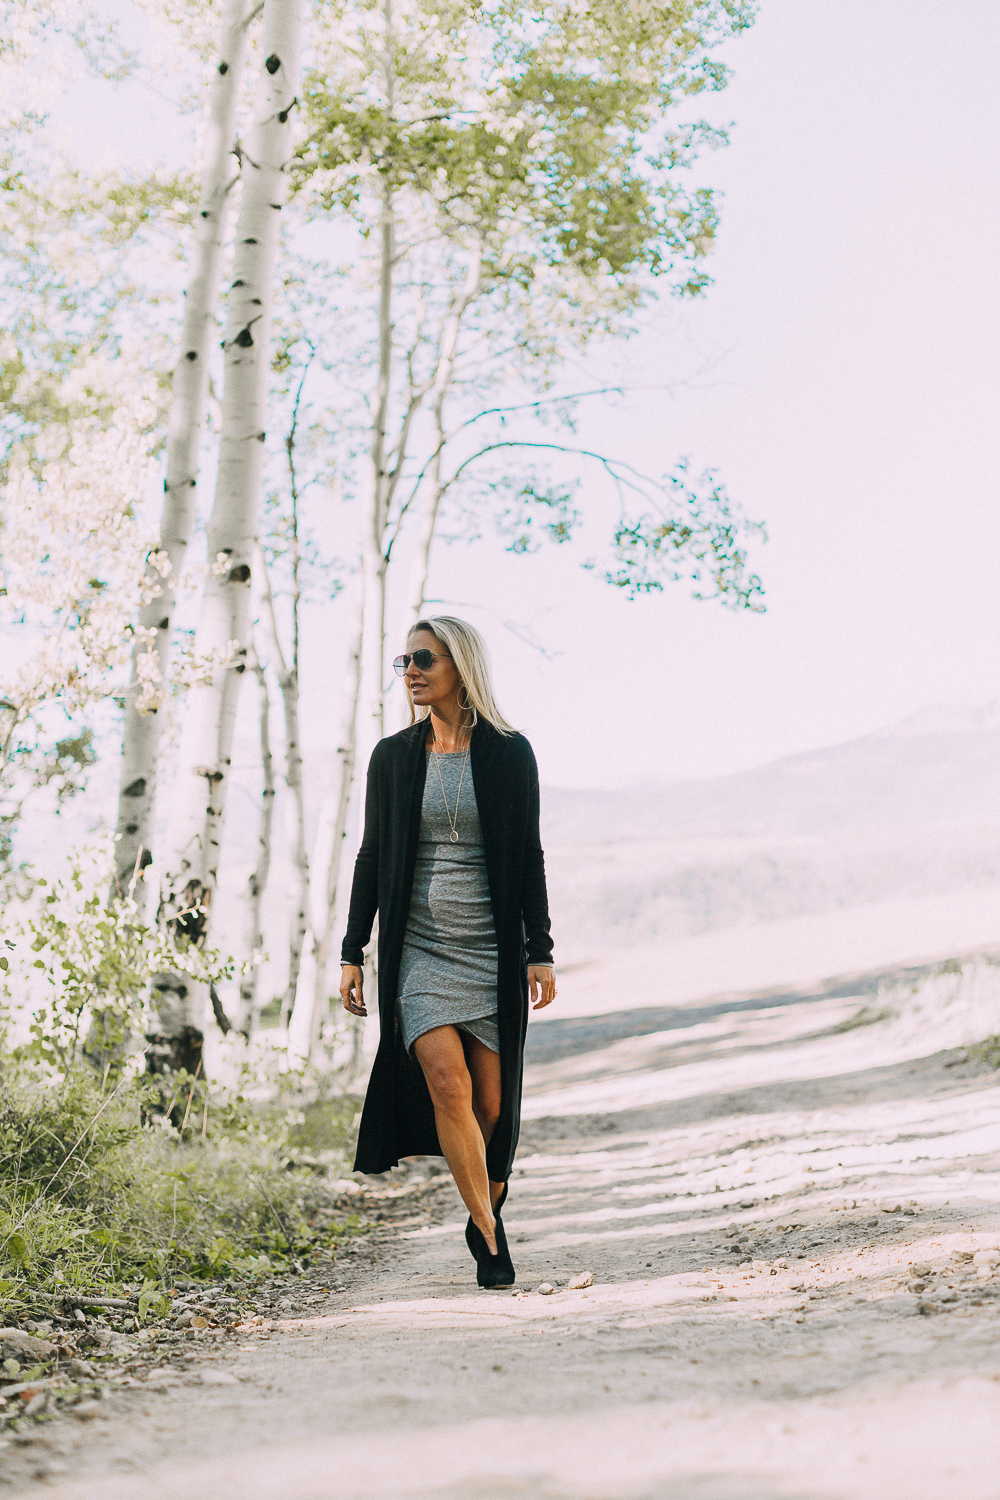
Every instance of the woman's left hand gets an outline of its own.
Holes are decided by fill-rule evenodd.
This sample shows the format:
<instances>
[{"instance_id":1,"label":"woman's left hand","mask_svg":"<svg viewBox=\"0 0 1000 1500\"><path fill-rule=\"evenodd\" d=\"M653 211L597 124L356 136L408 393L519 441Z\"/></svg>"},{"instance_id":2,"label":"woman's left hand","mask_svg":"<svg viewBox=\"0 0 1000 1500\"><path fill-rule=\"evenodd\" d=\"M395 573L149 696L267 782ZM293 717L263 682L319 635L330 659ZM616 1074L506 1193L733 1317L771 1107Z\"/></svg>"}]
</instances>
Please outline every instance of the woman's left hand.
<instances>
[{"instance_id":1,"label":"woman's left hand","mask_svg":"<svg viewBox=\"0 0 1000 1500\"><path fill-rule=\"evenodd\" d=\"M528 972L529 996L534 1009L538 1010L550 1004L556 996L555 971L550 965L529 965Z\"/></svg>"}]
</instances>

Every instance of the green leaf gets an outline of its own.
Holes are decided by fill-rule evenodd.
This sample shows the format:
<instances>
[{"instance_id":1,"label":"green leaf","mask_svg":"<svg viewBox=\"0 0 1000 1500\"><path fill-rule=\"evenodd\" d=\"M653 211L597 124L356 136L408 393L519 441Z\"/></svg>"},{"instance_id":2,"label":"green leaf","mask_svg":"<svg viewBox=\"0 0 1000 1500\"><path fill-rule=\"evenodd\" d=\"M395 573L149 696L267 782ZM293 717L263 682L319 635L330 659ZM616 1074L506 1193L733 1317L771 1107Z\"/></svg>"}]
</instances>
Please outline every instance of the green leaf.
<instances>
[{"instance_id":1,"label":"green leaf","mask_svg":"<svg viewBox=\"0 0 1000 1500\"><path fill-rule=\"evenodd\" d=\"M143 1283L140 1293L138 1305L138 1319L140 1326L144 1324L151 1304L159 1289L157 1281L146 1279Z\"/></svg>"},{"instance_id":2,"label":"green leaf","mask_svg":"<svg viewBox=\"0 0 1000 1500\"><path fill-rule=\"evenodd\" d=\"M23 1269L27 1268L30 1260L27 1244L21 1235L15 1233L9 1237L6 1246L7 1257Z\"/></svg>"},{"instance_id":3,"label":"green leaf","mask_svg":"<svg viewBox=\"0 0 1000 1500\"><path fill-rule=\"evenodd\" d=\"M7 973L9 970L9 962L6 956L0 955L0 970Z\"/></svg>"},{"instance_id":4,"label":"green leaf","mask_svg":"<svg viewBox=\"0 0 1000 1500\"><path fill-rule=\"evenodd\" d=\"M5 1297L14 1291L15 1285L14 1283L8 1280L4 1280L0 1279L0 1297Z\"/></svg>"}]
</instances>

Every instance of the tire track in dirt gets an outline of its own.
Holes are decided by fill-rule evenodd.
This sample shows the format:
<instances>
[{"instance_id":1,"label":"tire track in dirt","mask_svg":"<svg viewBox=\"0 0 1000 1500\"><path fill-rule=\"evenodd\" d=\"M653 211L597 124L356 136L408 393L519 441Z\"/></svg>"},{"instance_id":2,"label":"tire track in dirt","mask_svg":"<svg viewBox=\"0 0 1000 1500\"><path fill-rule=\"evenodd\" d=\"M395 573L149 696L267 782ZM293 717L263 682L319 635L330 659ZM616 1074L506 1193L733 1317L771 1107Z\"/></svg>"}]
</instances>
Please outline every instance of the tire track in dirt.
<instances>
[{"instance_id":1,"label":"tire track in dirt","mask_svg":"<svg viewBox=\"0 0 1000 1500\"><path fill-rule=\"evenodd\" d=\"M192 1339L189 1367L158 1390L144 1381L113 1393L87 1428L63 1422L2 1453L13 1489L71 1500L278 1499L388 1500L397 1496L483 1500L769 1500L783 1497L995 1500L1000 1443L1000 1282L989 1264L1000 1226L1000 1092L995 1071L948 1054L895 1058L873 1032L837 1030L852 1004L827 992L781 1007L772 999L634 1036L609 1016L605 1046L588 1017L585 1050L546 1036L544 1058L527 1069L522 1147L505 1217L520 1278L515 1293L479 1293L462 1235L464 1216L451 1183L418 1162L395 1223L385 1224L366 1246L288 1286L289 1316L244 1327L218 1345ZM564 1284L580 1269L594 1272L594 1287L572 1292ZM202 1384L206 1363L235 1383Z\"/></svg>"}]
</instances>

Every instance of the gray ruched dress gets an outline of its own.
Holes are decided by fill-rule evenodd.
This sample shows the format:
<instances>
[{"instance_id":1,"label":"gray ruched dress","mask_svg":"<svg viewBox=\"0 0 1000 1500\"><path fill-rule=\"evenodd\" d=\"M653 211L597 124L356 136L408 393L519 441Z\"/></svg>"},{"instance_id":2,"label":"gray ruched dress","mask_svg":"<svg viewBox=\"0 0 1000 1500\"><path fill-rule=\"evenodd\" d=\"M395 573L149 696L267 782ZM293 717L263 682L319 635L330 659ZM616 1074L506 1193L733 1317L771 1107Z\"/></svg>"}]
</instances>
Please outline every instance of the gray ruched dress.
<instances>
[{"instance_id":1,"label":"gray ruched dress","mask_svg":"<svg viewBox=\"0 0 1000 1500\"><path fill-rule=\"evenodd\" d=\"M451 1024L478 1038L494 1051L499 1052L497 1009L497 943L485 864L483 842L471 771L464 752L452 754L429 752L415 871L400 965L397 1010L406 1050L424 1031ZM459 838L453 843L441 783Z\"/></svg>"}]
</instances>

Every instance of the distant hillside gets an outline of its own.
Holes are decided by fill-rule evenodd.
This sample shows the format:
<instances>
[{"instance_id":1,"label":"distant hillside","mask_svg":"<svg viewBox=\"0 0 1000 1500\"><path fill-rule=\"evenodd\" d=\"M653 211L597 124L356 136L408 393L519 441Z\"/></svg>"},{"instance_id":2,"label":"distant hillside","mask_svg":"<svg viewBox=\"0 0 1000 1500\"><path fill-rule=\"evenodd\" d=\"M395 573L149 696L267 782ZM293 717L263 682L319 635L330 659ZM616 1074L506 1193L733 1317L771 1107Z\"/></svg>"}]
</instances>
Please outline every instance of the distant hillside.
<instances>
[{"instance_id":1,"label":"distant hillside","mask_svg":"<svg viewBox=\"0 0 1000 1500\"><path fill-rule=\"evenodd\" d=\"M979 711L925 710L891 729L825 749L791 756L740 773L704 780L613 791L570 791L546 788L544 799L545 832L549 839L706 836L711 835L810 835L855 832L913 832L953 824L1000 826L1000 703Z\"/></svg>"},{"instance_id":2,"label":"distant hillside","mask_svg":"<svg viewBox=\"0 0 1000 1500\"><path fill-rule=\"evenodd\" d=\"M551 876L553 916L565 950L579 957L600 946L668 943L703 933L903 899L997 886L1000 916L1000 709L974 711L928 710L885 732L720 778L616 791L544 791L543 834Z\"/></svg>"}]
</instances>

